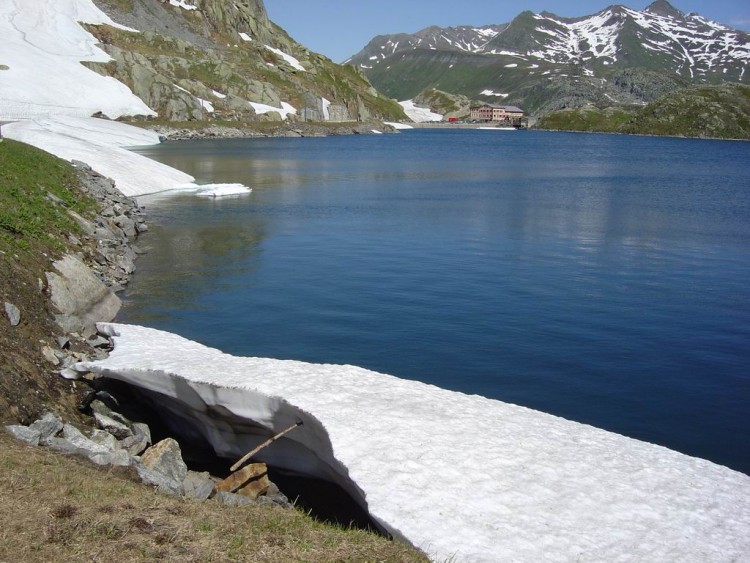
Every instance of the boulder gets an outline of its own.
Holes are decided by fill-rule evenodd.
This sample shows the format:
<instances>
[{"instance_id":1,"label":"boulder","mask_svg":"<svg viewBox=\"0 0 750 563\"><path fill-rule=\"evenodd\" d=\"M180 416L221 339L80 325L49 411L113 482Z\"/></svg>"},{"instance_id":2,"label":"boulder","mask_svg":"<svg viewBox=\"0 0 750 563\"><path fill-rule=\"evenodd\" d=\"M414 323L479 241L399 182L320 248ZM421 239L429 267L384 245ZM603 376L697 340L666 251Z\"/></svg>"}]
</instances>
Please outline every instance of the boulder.
<instances>
[{"instance_id":1,"label":"boulder","mask_svg":"<svg viewBox=\"0 0 750 563\"><path fill-rule=\"evenodd\" d=\"M4 428L17 439L22 440L33 445L39 445L40 439L40 432L29 427L21 425L8 425Z\"/></svg>"},{"instance_id":2,"label":"boulder","mask_svg":"<svg viewBox=\"0 0 750 563\"><path fill-rule=\"evenodd\" d=\"M232 506L249 505L257 504L253 499L237 494L226 492L217 492L214 499L223 504Z\"/></svg>"},{"instance_id":3,"label":"boulder","mask_svg":"<svg viewBox=\"0 0 750 563\"><path fill-rule=\"evenodd\" d=\"M20 322L21 317L21 313L17 306L9 302L4 302L5 311L11 326L17 326Z\"/></svg>"},{"instance_id":4,"label":"boulder","mask_svg":"<svg viewBox=\"0 0 750 563\"><path fill-rule=\"evenodd\" d=\"M160 491L180 496L184 493L183 482L187 476L188 471L186 465L182 459L179 445L173 438L167 438L156 444L147 450L136 465L137 472L144 482L156 486Z\"/></svg>"},{"instance_id":5,"label":"boulder","mask_svg":"<svg viewBox=\"0 0 750 563\"><path fill-rule=\"evenodd\" d=\"M81 332L83 328L99 321L109 321L113 319L119 310L121 305L120 299L109 290L83 262L72 255L68 255L52 264L58 273L50 272L46 274L51 300L60 313L56 318L57 323L67 332Z\"/></svg>"},{"instance_id":6,"label":"boulder","mask_svg":"<svg viewBox=\"0 0 750 563\"><path fill-rule=\"evenodd\" d=\"M42 444L46 444L49 439L55 436L63 429L64 425L60 417L52 413L47 413L42 417L30 425L29 428L40 433L40 438L39 442Z\"/></svg>"},{"instance_id":7,"label":"boulder","mask_svg":"<svg viewBox=\"0 0 750 563\"><path fill-rule=\"evenodd\" d=\"M200 501L208 499L214 491L215 484L208 472L197 472L189 471L183 483L184 495L189 498Z\"/></svg>"}]
</instances>

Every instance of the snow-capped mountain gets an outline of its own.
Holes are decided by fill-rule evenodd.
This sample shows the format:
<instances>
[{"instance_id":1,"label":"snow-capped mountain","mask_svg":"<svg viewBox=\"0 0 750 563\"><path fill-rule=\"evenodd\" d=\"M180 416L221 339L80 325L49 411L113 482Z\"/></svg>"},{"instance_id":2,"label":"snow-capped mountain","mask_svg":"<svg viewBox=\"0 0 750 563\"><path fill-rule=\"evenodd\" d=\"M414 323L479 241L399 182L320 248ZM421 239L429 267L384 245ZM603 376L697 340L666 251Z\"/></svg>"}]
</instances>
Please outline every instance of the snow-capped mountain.
<instances>
[{"instance_id":1,"label":"snow-capped mountain","mask_svg":"<svg viewBox=\"0 0 750 563\"><path fill-rule=\"evenodd\" d=\"M560 87L558 79L577 80L588 91L577 97L590 101L598 95L617 103L640 103L654 98L647 83L660 74L658 92L663 94L664 80L673 82L675 87L691 83L750 82L750 34L730 28L693 13L685 14L663 0L658 0L641 12L622 6L611 6L594 15L573 19L560 17L548 12L523 12L509 24L478 27L429 28L412 35L378 36L350 61L362 68L376 87L399 99L410 98L427 88L435 88L480 99L483 92L500 93L508 101L540 107L546 97L539 92L547 86ZM644 72L645 82L632 91L621 91L617 84L620 73L635 69Z\"/></svg>"},{"instance_id":2,"label":"snow-capped mountain","mask_svg":"<svg viewBox=\"0 0 750 563\"><path fill-rule=\"evenodd\" d=\"M363 50L349 62L362 61L359 65L364 69L370 68L391 56L397 53L419 49L440 50L456 50L468 52L480 52L487 44L508 26L507 25L478 27L465 26L442 28L436 26L430 27L413 34L403 34L379 36L374 39Z\"/></svg>"}]
</instances>

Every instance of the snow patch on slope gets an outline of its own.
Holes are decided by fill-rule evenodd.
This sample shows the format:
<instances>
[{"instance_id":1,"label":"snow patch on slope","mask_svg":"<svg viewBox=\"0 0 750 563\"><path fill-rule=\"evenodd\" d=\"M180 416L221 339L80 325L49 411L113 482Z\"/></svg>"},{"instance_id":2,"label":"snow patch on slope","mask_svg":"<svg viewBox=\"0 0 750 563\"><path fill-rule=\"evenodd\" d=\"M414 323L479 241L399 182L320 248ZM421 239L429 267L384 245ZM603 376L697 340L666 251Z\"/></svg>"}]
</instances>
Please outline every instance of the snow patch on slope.
<instances>
[{"instance_id":1,"label":"snow patch on slope","mask_svg":"<svg viewBox=\"0 0 750 563\"><path fill-rule=\"evenodd\" d=\"M60 117L14 122L3 126L3 136L35 146L66 160L77 160L87 163L96 171L115 180L116 186L124 195L132 197L153 193L175 190L196 192L205 187L195 184L192 176L128 150L123 147L145 146L159 144L159 136L154 132L117 122L91 118ZM211 186L226 196L228 190L218 185ZM249 188L240 189L234 185L234 193L247 193Z\"/></svg>"},{"instance_id":2,"label":"snow patch on slope","mask_svg":"<svg viewBox=\"0 0 750 563\"><path fill-rule=\"evenodd\" d=\"M307 71L301 64L298 59L281 50L265 45L265 48L273 52L287 62L291 66L295 69L301 71Z\"/></svg>"},{"instance_id":3,"label":"snow patch on slope","mask_svg":"<svg viewBox=\"0 0 750 563\"><path fill-rule=\"evenodd\" d=\"M292 106L286 102L281 102L281 108L277 108L269 105L253 102L249 102L257 114L263 114L271 112L275 112L279 114L282 120L286 120L289 114L296 114L297 110Z\"/></svg>"},{"instance_id":4,"label":"snow patch on slope","mask_svg":"<svg viewBox=\"0 0 750 563\"><path fill-rule=\"evenodd\" d=\"M415 106L413 100L405 100L398 103L404 108L404 111L411 120L417 123L440 121L443 119L443 115L432 112L429 108L422 108Z\"/></svg>"},{"instance_id":5,"label":"snow patch on slope","mask_svg":"<svg viewBox=\"0 0 750 563\"><path fill-rule=\"evenodd\" d=\"M354 367L231 356L168 333L137 326L105 325L114 338L115 350L103 361L85 363L79 367L156 392L160 408L166 408L175 425L198 430L222 456L236 459L271 434L302 420L304 425L258 456L272 464L338 481L386 529L428 553L434 560L469 561L738 561L750 559L750 477L700 459L522 407L447 390Z\"/></svg>"},{"instance_id":6,"label":"snow patch on slope","mask_svg":"<svg viewBox=\"0 0 750 563\"><path fill-rule=\"evenodd\" d=\"M100 111L111 118L127 115L157 115L123 84L112 78L102 76L82 65L80 61L95 62L108 62L111 58L96 46L97 40L77 23L104 24L133 31L116 24L89 0L55 0L13 1L7 0L0 3L0 61L9 67L0 81L0 120L8 120L63 115L86 117Z\"/></svg>"}]
</instances>

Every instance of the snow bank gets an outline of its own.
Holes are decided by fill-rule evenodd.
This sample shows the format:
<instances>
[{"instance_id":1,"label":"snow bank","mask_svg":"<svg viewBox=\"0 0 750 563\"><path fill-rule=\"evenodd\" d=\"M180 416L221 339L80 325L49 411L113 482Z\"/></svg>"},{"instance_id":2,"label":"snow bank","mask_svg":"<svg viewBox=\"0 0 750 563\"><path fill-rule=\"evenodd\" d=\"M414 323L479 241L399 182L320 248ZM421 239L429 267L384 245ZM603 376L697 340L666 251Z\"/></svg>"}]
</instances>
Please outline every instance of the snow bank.
<instances>
[{"instance_id":1,"label":"snow bank","mask_svg":"<svg viewBox=\"0 0 750 563\"><path fill-rule=\"evenodd\" d=\"M510 404L449 391L355 367L230 356L175 335L142 327L112 324L103 326L115 336L115 349L106 360L79 364L76 368L131 383L158 394L159 405L183 431L201 433L223 457L238 458L269 435L300 421L305 424L259 455L270 463L339 481L388 530L428 553L433 559L459 561L737 561L750 559L750 477L670 450Z\"/></svg>"},{"instance_id":2,"label":"snow bank","mask_svg":"<svg viewBox=\"0 0 750 563\"><path fill-rule=\"evenodd\" d=\"M61 117L14 122L3 126L3 135L39 148L66 160L77 160L87 163L96 171L115 180L116 186L123 194L131 197L172 190L197 191L202 187L194 183L193 177L180 171L123 148L159 144L159 136L154 132L117 122L91 118ZM225 190L240 193L238 185L232 184ZM212 189L222 189L218 183ZM244 187L242 193L247 193L249 188Z\"/></svg>"},{"instance_id":3,"label":"snow bank","mask_svg":"<svg viewBox=\"0 0 750 563\"><path fill-rule=\"evenodd\" d=\"M249 102L257 114L263 114L271 112L276 112L281 116L282 120L286 120L289 114L296 114L297 110L292 106L286 102L281 102L281 108L277 108L269 105L253 102Z\"/></svg>"},{"instance_id":4,"label":"snow bank","mask_svg":"<svg viewBox=\"0 0 750 563\"><path fill-rule=\"evenodd\" d=\"M169 4L175 7L179 7L188 11L198 10L197 6L188 4L185 0L169 0Z\"/></svg>"},{"instance_id":5,"label":"snow bank","mask_svg":"<svg viewBox=\"0 0 750 563\"><path fill-rule=\"evenodd\" d=\"M298 59L287 53L279 49L266 45L264 47L279 56L295 69L301 71L307 71L301 64Z\"/></svg>"},{"instance_id":6,"label":"snow bank","mask_svg":"<svg viewBox=\"0 0 750 563\"><path fill-rule=\"evenodd\" d=\"M207 184L202 186L195 192L197 196L204 197L225 197L245 195L251 192L251 189L241 184Z\"/></svg>"},{"instance_id":7,"label":"snow bank","mask_svg":"<svg viewBox=\"0 0 750 563\"><path fill-rule=\"evenodd\" d=\"M406 114L411 120L417 123L436 121L442 121L443 116L433 112L427 108L420 108L415 106L413 100L400 101L399 104L403 107Z\"/></svg>"},{"instance_id":8,"label":"snow bank","mask_svg":"<svg viewBox=\"0 0 750 563\"><path fill-rule=\"evenodd\" d=\"M410 125L396 122L384 122L384 124L389 125L395 129L399 130L403 130L414 129L414 127Z\"/></svg>"},{"instance_id":9,"label":"snow bank","mask_svg":"<svg viewBox=\"0 0 750 563\"><path fill-rule=\"evenodd\" d=\"M89 0L34 0L33 2L9 1L0 2L0 61L9 67L0 80L0 121L58 115L89 116L99 111L112 118L128 115L156 115L153 111L126 86L112 78L102 76L82 65L80 61L97 62L108 62L111 58L96 46L97 40L77 23L105 24L126 29L114 23Z\"/></svg>"},{"instance_id":10,"label":"snow bank","mask_svg":"<svg viewBox=\"0 0 750 563\"><path fill-rule=\"evenodd\" d=\"M507 98L510 94L500 93L494 92L494 91L490 89L486 89L480 93L480 95L489 96L494 96L503 98Z\"/></svg>"}]
</instances>

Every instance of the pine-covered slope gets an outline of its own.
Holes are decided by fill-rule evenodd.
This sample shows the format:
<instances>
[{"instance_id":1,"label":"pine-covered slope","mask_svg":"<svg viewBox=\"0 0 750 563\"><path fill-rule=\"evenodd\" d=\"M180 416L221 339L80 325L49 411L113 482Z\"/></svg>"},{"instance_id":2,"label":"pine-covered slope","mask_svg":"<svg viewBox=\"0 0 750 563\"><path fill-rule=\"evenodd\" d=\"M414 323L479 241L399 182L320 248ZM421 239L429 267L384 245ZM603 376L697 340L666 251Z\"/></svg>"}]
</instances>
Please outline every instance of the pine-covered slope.
<instances>
[{"instance_id":1,"label":"pine-covered slope","mask_svg":"<svg viewBox=\"0 0 750 563\"><path fill-rule=\"evenodd\" d=\"M540 114L567 107L645 104L666 93L691 84L733 82L750 83L750 35L708 20L696 14L684 14L663 0L658 0L641 12L622 6L611 6L592 16L570 19L547 13L523 12L508 24L481 27L429 28L413 35L379 36L372 41L350 61L359 66L379 90L398 99L412 98L427 88L435 88L481 100L521 105L530 112Z\"/></svg>"},{"instance_id":2,"label":"pine-covered slope","mask_svg":"<svg viewBox=\"0 0 750 563\"><path fill-rule=\"evenodd\" d=\"M380 95L356 68L336 64L328 59L301 46L269 20L262 0L239 0L232 2L220 0L95 0L95 4L117 22L140 31L135 33L104 26L88 26L89 31L99 39L101 46L114 60L109 63L89 64L90 68L124 82L163 119L174 121L199 120L277 120L283 118L312 121L352 121L372 119L396 119L404 117L401 108L391 100Z\"/></svg>"}]
</instances>

